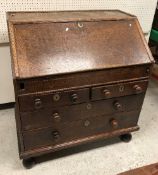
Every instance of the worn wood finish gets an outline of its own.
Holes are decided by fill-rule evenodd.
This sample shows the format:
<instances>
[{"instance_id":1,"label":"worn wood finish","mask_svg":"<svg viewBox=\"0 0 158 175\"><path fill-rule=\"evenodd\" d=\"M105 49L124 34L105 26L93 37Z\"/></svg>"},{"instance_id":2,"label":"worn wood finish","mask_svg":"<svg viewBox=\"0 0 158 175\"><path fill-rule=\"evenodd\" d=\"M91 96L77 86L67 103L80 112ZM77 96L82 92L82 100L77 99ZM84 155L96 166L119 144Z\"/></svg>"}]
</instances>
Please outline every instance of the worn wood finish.
<instances>
[{"instance_id":1,"label":"worn wood finish","mask_svg":"<svg viewBox=\"0 0 158 175\"><path fill-rule=\"evenodd\" d=\"M137 125L138 120L148 83L152 63L153 59L143 37L141 29L136 17L120 11L71 11L67 12L12 12L8 13L8 24L11 46L13 75L15 91L16 105L16 119L20 158L27 159L66 148L105 138L127 134L140 128Z\"/></svg>"},{"instance_id":2,"label":"worn wood finish","mask_svg":"<svg viewBox=\"0 0 158 175\"><path fill-rule=\"evenodd\" d=\"M76 121L82 119L84 120L88 117L99 117L105 115L110 115L126 111L130 111L139 110L141 107L143 102L144 96L144 94L139 94L141 95L137 95L122 97L114 98L107 100L100 100L95 102L83 103L78 105L66 106L61 106L55 107L47 106L47 104L45 108L39 110L35 110L32 112L20 112L23 129L24 130L31 130L36 128L40 128L50 126L56 126L60 124L61 123L68 123L74 121ZM122 108L118 109L116 108L116 102L120 104Z\"/></svg>"},{"instance_id":3,"label":"worn wood finish","mask_svg":"<svg viewBox=\"0 0 158 175\"><path fill-rule=\"evenodd\" d=\"M42 78L43 77L37 78L23 79L17 80L17 92L18 94L39 93L45 91L56 91L70 89L74 89L80 87L80 88L100 85L117 83L121 82L137 80L142 79L148 79L150 72L150 64L146 64L144 65L128 67L124 67L122 72L122 68L110 69L86 72L82 72L78 74L77 73L60 75L61 76L50 76ZM25 88L21 88L21 84L22 82L22 87L24 87Z\"/></svg>"},{"instance_id":4,"label":"worn wood finish","mask_svg":"<svg viewBox=\"0 0 158 175\"><path fill-rule=\"evenodd\" d=\"M134 17L128 15L129 20L107 20L108 13L103 13L104 19L106 20L101 20L85 22L83 17L82 22L67 20L67 22L49 22L45 20L44 15L41 15L41 22L36 21L36 13L32 14L33 23L26 23L17 19L19 15L9 13L9 19L10 23L14 25L14 32L10 31L12 35L10 35L12 41L17 44L15 49L15 43L12 49L16 57L16 64L12 67L16 67L15 76L21 78L25 78L41 76L52 75L92 70L133 65L152 62L149 58L148 51L144 46L136 21L138 20ZM90 17L94 16L97 20L98 13L89 14ZM86 16L88 12L82 12L81 15ZM18 23L12 21L12 18L18 20ZM77 18L81 18L79 14ZM128 43L128 47L126 47L126 43ZM117 17L118 12L115 12ZM61 18L62 20L63 15L62 13Z\"/></svg>"},{"instance_id":5,"label":"worn wood finish","mask_svg":"<svg viewBox=\"0 0 158 175\"><path fill-rule=\"evenodd\" d=\"M108 85L104 86L94 87L91 89L91 99L94 100L107 99L109 98L122 96L134 94L138 94L146 91L148 83L148 81L146 80L144 81L133 82L123 83L118 83L114 85Z\"/></svg>"},{"instance_id":6,"label":"worn wood finish","mask_svg":"<svg viewBox=\"0 0 158 175\"><path fill-rule=\"evenodd\" d=\"M104 116L100 116L82 119L74 122L70 122L66 124L59 124L53 127L46 128L42 129L38 129L33 131L25 132L23 133L25 150L33 149L41 147L50 145L52 146L64 143L73 140L82 138L107 132L111 132L115 130L116 129L121 129L136 126L138 118L139 112L140 111L131 111L133 112L117 113L113 114L115 115ZM111 122L115 119L118 123L118 127L114 128Z\"/></svg>"},{"instance_id":7,"label":"worn wood finish","mask_svg":"<svg viewBox=\"0 0 158 175\"><path fill-rule=\"evenodd\" d=\"M154 163L156 164L153 164L145 166L132 170L119 174L117 175L158 175L158 163Z\"/></svg>"},{"instance_id":8,"label":"worn wood finish","mask_svg":"<svg viewBox=\"0 0 158 175\"><path fill-rule=\"evenodd\" d=\"M40 109L44 109L48 107L60 106L76 104L85 102L89 101L89 95L90 97L89 89L87 88L83 89L75 90L71 90L62 92L49 93L35 94L21 96L20 95L18 99L20 104L20 111L32 111ZM38 105L37 101L38 102L39 100L40 104ZM76 100L75 98L76 96ZM37 102L37 106L36 104Z\"/></svg>"}]
</instances>

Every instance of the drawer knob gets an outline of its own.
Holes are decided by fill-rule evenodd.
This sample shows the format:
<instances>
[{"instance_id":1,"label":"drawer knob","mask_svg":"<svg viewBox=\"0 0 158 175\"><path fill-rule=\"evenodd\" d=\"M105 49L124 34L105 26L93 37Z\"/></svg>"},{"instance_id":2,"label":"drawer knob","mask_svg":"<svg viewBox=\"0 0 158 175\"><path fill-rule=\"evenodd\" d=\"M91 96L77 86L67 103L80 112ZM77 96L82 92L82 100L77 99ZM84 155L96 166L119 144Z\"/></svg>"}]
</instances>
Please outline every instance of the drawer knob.
<instances>
[{"instance_id":1,"label":"drawer knob","mask_svg":"<svg viewBox=\"0 0 158 175\"><path fill-rule=\"evenodd\" d=\"M60 137L60 133L57 131L53 131L52 134L54 139L59 139Z\"/></svg>"},{"instance_id":2,"label":"drawer knob","mask_svg":"<svg viewBox=\"0 0 158 175\"><path fill-rule=\"evenodd\" d=\"M115 101L114 106L116 110L121 110L122 109L122 105L118 102L116 102Z\"/></svg>"},{"instance_id":3,"label":"drawer knob","mask_svg":"<svg viewBox=\"0 0 158 175\"><path fill-rule=\"evenodd\" d=\"M107 89L106 88L103 92L105 96L105 97L109 97L111 94L111 92Z\"/></svg>"},{"instance_id":4,"label":"drawer knob","mask_svg":"<svg viewBox=\"0 0 158 175\"><path fill-rule=\"evenodd\" d=\"M78 95L76 94L72 94L71 97L73 103L77 102L78 100Z\"/></svg>"},{"instance_id":5,"label":"drawer knob","mask_svg":"<svg viewBox=\"0 0 158 175\"><path fill-rule=\"evenodd\" d=\"M113 129L117 129L118 127L118 121L116 119L112 119L111 121L110 119L110 125L111 125Z\"/></svg>"},{"instance_id":6,"label":"drawer knob","mask_svg":"<svg viewBox=\"0 0 158 175\"><path fill-rule=\"evenodd\" d=\"M133 87L136 93L141 93L142 92L142 88L138 85L134 85Z\"/></svg>"},{"instance_id":7,"label":"drawer knob","mask_svg":"<svg viewBox=\"0 0 158 175\"><path fill-rule=\"evenodd\" d=\"M58 114L60 113L54 113L53 116L54 121L59 122L61 119L60 115Z\"/></svg>"},{"instance_id":8,"label":"drawer knob","mask_svg":"<svg viewBox=\"0 0 158 175\"><path fill-rule=\"evenodd\" d=\"M42 107L42 103L40 99L35 99L35 100L34 104L36 109L38 109Z\"/></svg>"}]
</instances>

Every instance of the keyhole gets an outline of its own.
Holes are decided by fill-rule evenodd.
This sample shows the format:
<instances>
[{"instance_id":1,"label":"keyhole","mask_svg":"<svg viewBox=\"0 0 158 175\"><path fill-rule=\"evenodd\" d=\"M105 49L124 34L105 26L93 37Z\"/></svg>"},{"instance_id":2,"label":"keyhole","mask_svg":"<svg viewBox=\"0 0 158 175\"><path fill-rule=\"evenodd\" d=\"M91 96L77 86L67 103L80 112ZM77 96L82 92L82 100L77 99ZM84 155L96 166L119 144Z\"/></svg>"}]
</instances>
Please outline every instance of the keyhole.
<instances>
[{"instance_id":1,"label":"keyhole","mask_svg":"<svg viewBox=\"0 0 158 175\"><path fill-rule=\"evenodd\" d=\"M54 102L55 101L59 101L60 99L60 95L59 94L55 94L53 97Z\"/></svg>"}]
</instances>

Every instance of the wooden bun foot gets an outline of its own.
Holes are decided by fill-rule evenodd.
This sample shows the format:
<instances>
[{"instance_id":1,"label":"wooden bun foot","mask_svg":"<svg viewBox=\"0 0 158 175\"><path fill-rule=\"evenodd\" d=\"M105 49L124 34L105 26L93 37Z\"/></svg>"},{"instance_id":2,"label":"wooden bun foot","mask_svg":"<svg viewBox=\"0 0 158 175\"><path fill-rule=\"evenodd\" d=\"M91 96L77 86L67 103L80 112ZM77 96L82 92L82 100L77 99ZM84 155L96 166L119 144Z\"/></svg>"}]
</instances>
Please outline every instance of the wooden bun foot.
<instances>
[{"instance_id":1,"label":"wooden bun foot","mask_svg":"<svg viewBox=\"0 0 158 175\"><path fill-rule=\"evenodd\" d=\"M22 164L23 162L23 166L27 169L31 169L36 163L35 159L33 158L29 158L27 159L23 159Z\"/></svg>"},{"instance_id":2,"label":"wooden bun foot","mask_svg":"<svg viewBox=\"0 0 158 175\"><path fill-rule=\"evenodd\" d=\"M129 143L132 139L132 137L131 133L127 133L129 134L124 134L120 136L120 140L127 143L128 141Z\"/></svg>"}]
</instances>

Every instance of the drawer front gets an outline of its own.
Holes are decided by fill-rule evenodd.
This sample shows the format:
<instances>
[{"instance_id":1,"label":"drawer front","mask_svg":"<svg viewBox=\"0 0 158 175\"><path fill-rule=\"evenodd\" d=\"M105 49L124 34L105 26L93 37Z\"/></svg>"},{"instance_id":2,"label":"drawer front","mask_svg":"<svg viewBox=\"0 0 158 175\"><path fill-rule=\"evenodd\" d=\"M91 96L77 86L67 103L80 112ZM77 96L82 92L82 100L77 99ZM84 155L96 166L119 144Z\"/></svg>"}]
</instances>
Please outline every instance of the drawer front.
<instances>
[{"instance_id":1,"label":"drawer front","mask_svg":"<svg viewBox=\"0 0 158 175\"><path fill-rule=\"evenodd\" d=\"M97 71L83 72L71 74L50 77L40 78L36 78L20 80L16 80L15 84L16 84L17 89L16 87L17 94L23 94L40 92L45 91L55 90L71 88L91 86L99 85L107 83L114 83L120 81L127 81L132 80L130 81L136 80L142 78L149 78L151 65L150 64L148 65L144 65L128 67L111 69L101 70Z\"/></svg>"},{"instance_id":2,"label":"drawer front","mask_svg":"<svg viewBox=\"0 0 158 175\"><path fill-rule=\"evenodd\" d=\"M55 127L53 127L37 130L26 132L23 133L25 150L28 150L42 147L52 145L50 146L54 146L62 144L73 140L95 135L107 132L112 132L112 131L135 126L137 125L138 118L139 116L139 111L133 111L131 112L127 112L115 114L111 116L105 116L86 118L83 120L81 120L67 124L60 125Z\"/></svg>"},{"instance_id":3,"label":"drawer front","mask_svg":"<svg viewBox=\"0 0 158 175\"><path fill-rule=\"evenodd\" d=\"M22 123L23 130L29 130L34 129L51 126L55 126L55 127L62 124L63 123L67 123L78 120L87 118L88 117L98 117L104 115L111 115L115 113L120 113L120 112L136 110L140 110L143 102L144 97L144 93L141 94L123 97L114 98L106 100L97 101L89 103L86 103L69 106L58 107L50 108L46 110L40 110L33 112L24 112L20 114Z\"/></svg>"},{"instance_id":4,"label":"drawer front","mask_svg":"<svg viewBox=\"0 0 158 175\"><path fill-rule=\"evenodd\" d=\"M41 109L44 109L48 107L60 106L67 105L71 105L86 102L89 100L89 89L87 88L83 89L69 91L66 91L54 93L44 94L23 95L18 97L20 107L20 111L33 111Z\"/></svg>"},{"instance_id":5,"label":"drawer front","mask_svg":"<svg viewBox=\"0 0 158 175\"><path fill-rule=\"evenodd\" d=\"M146 81L139 81L124 83L119 83L117 84L104 86L94 87L91 89L91 99L94 100L106 99L109 98L122 96L134 94L138 94L146 91L148 83L147 79Z\"/></svg>"}]
</instances>

